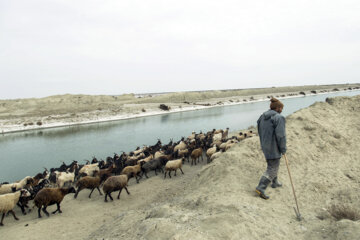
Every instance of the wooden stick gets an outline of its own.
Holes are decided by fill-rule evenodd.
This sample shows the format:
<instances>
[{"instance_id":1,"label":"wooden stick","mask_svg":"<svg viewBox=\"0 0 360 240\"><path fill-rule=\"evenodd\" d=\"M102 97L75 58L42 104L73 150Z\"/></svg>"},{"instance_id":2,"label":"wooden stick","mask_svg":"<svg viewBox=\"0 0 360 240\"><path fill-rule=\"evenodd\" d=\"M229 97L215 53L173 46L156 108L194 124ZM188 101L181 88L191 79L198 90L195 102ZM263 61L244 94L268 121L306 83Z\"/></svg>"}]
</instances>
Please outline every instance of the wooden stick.
<instances>
[{"instance_id":1,"label":"wooden stick","mask_svg":"<svg viewBox=\"0 0 360 240\"><path fill-rule=\"evenodd\" d=\"M297 216L298 220L301 220L301 217L299 209L297 200L295 191L291 175L289 167L288 162L286 155L287 154L282 155L284 156L286 164L288 171L288 172L290 179L292 187L293 193L295 199L297 210L297 211L294 209Z\"/></svg>"}]
</instances>

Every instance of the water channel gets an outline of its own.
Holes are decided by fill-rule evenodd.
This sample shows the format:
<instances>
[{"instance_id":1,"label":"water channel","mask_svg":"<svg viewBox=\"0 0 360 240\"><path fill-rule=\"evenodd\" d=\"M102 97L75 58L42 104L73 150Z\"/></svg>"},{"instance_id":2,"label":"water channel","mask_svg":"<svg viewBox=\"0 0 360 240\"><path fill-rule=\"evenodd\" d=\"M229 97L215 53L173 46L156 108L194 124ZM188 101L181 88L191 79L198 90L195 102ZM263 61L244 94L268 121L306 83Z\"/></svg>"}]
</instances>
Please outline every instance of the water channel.
<instances>
[{"instance_id":1,"label":"water channel","mask_svg":"<svg viewBox=\"0 0 360 240\"><path fill-rule=\"evenodd\" d=\"M128 152L133 150L138 146L155 144L158 138L164 143L168 143L171 138L176 142L183 136L189 136L193 130L206 132L214 128L219 129L229 127L231 131L245 129L252 125L255 126L257 120L261 113L267 110L269 106L269 100L261 102L251 102L237 105L217 107L193 111L182 112L131 119L108 122L47 129L5 134L0 136L0 183L6 181L12 182L21 179L26 176L32 176L39 172L43 171L43 167L50 168L60 166L62 161L69 163L74 159L83 164L85 159L89 159L93 156L104 159L108 156L112 156L114 152L119 153L123 151ZM281 100L285 106L282 114L286 116L298 110L309 106L318 101L324 101L327 97L360 95L360 91L345 91L333 93L290 98Z\"/></svg>"}]
</instances>

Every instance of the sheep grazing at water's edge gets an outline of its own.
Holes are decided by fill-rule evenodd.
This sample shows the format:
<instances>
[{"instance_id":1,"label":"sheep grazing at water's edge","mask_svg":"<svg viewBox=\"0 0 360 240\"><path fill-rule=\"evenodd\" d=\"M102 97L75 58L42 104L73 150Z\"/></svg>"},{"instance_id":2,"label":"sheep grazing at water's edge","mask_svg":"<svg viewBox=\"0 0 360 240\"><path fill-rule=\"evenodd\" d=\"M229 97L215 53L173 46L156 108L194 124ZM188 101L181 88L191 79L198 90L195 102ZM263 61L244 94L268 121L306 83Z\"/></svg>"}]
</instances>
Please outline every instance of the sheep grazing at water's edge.
<instances>
[{"instance_id":1,"label":"sheep grazing at water's edge","mask_svg":"<svg viewBox=\"0 0 360 240\"><path fill-rule=\"evenodd\" d=\"M171 179L171 171L175 171L175 177L176 175L177 168L178 170L179 168L183 175L185 173L182 170L182 165L185 160L185 158L180 158L182 159L172 160L167 162L165 166L164 176L164 180L166 178L166 174L168 171L168 174Z\"/></svg>"},{"instance_id":2,"label":"sheep grazing at water's edge","mask_svg":"<svg viewBox=\"0 0 360 240\"><path fill-rule=\"evenodd\" d=\"M1 218L0 226L3 226L3 220L5 216L6 213L9 212L13 215L15 220L19 220L16 216L14 211L13 210L13 209L18 202L21 197L28 197L31 195L30 194L27 190L23 189L14 193L11 193L0 195L0 213L2 213L2 220Z\"/></svg>"},{"instance_id":3,"label":"sheep grazing at water's edge","mask_svg":"<svg viewBox=\"0 0 360 240\"><path fill-rule=\"evenodd\" d=\"M75 189L72 187L69 188L44 188L38 192L38 193L34 199L34 203L37 208L38 206L38 217L40 218L42 217L40 212L42 207L42 211L48 216L49 216L49 214L46 209L49 205L57 204L57 210L51 213L55 214L57 212L62 213L61 209L60 208L60 204L65 196L66 195L70 193L76 193Z\"/></svg>"},{"instance_id":4,"label":"sheep grazing at water's edge","mask_svg":"<svg viewBox=\"0 0 360 240\"><path fill-rule=\"evenodd\" d=\"M120 199L120 195L123 188L125 188L125 189L129 196L130 194L127 188L128 184L128 176L124 174L121 175L109 177L104 183L103 187L103 191L105 195L105 200L103 201L107 202L107 196L109 196L112 201L113 199L111 193L119 190L119 193L117 199Z\"/></svg>"}]
</instances>

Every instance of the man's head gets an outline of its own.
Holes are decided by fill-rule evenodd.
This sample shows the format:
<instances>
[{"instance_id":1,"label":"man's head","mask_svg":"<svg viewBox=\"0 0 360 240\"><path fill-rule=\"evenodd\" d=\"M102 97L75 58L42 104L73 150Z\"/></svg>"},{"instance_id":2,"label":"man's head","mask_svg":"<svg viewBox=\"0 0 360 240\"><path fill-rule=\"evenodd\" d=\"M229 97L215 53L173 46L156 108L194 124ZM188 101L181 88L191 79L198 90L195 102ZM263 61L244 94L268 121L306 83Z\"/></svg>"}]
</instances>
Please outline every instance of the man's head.
<instances>
[{"instance_id":1,"label":"man's head","mask_svg":"<svg viewBox=\"0 0 360 240\"><path fill-rule=\"evenodd\" d=\"M284 106L282 102L275 98L271 98L271 100L270 109L275 111L279 113L281 113L283 109Z\"/></svg>"}]
</instances>

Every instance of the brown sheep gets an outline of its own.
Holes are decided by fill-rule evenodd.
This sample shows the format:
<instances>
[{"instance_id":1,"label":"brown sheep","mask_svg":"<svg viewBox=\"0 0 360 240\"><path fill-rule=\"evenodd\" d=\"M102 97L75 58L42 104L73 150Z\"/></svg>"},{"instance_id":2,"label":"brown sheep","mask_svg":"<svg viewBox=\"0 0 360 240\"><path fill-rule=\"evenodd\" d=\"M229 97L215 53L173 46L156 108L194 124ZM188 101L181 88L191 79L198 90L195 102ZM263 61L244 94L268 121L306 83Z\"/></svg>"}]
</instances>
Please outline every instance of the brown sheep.
<instances>
[{"instance_id":1,"label":"brown sheep","mask_svg":"<svg viewBox=\"0 0 360 240\"><path fill-rule=\"evenodd\" d=\"M200 156L203 161L203 159L202 155L203 151L201 147L200 148L194 149L191 154L191 164L192 166L194 162L196 166L196 160L200 158Z\"/></svg>"},{"instance_id":2,"label":"brown sheep","mask_svg":"<svg viewBox=\"0 0 360 240\"><path fill-rule=\"evenodd\" d=\"M119 190L119 193L117 198L120 199L120 193L124 187L129 196L130 194L127 188L128 180L128 176L126 175L119 175L117 176L112 176L107 179L104 183L103 187L103 191L105 194L105 202L107 202L107 196L109 196L112 201L113 199L111 193Z\"/></svg>"},{"instance_id":3,"label":"brown sheep","mask_svg":"<svg viewBox=\"0 0 360 240\"><path fill-rule=\"evenodd\" d=\"M138 176L139 173L141 173L141 166L140 161L137 165L133 166L128 166L123 169L121 173L122 174L124 174L128 176L128 178L135 177L137 183L139 183ZM143 176L139 175L140 178L143 178L141 177Z\"/></svg>"},{"instance_id":4,"label":"brown sheep","mask_svg":"<svg viewBox=\"0 0 360 240\"><path fill-rule=\"evenodd\" d=\"M98 190L100 195L102 195L102 194L99 188L100 184L110 176L111 175L105 174L103 174L101 178L98 172L95 177L86 176L80 179L76 184L76 185L78 188L74 196L74 198L77 198L78 193L82 190L86 188L91 190L90 195L89 193L89 198L91 198L91 195L95 188Z\"/></svg>"},{"instance_id":5,"label":"brown sheep","mask_svg":"<svg viewBox=\"0 0 360 240\"><path fill-rule=\"evenodd\" d=\"M42 207L43 212L48 216L49 216L49 214L46 209L49 205L57 204L57 210L51 213L55 214L57 212L62 213L61 209L60 208L60 204L64 197L66 195L70 193L74 193L76 192L74 188L70 187L71 188L44 188L38 192L34 199L34 203L38 208L38 217L40 218L42 217L40 213Z\"/></svg>"},{"instance_id":6,"label":"brown sheep","mask_svg":"<svg viewBox=\"0 0 360 240\"><path fill-rule=\"evenodd\" d=\"M104 169L100 169L99 174L100 178L104 180L103 181L105 180L113 174L111 173L115 170L113 169L116 169L116 165L114 164L109 167L110 168Z\"/></svg>"}]
</instances>

